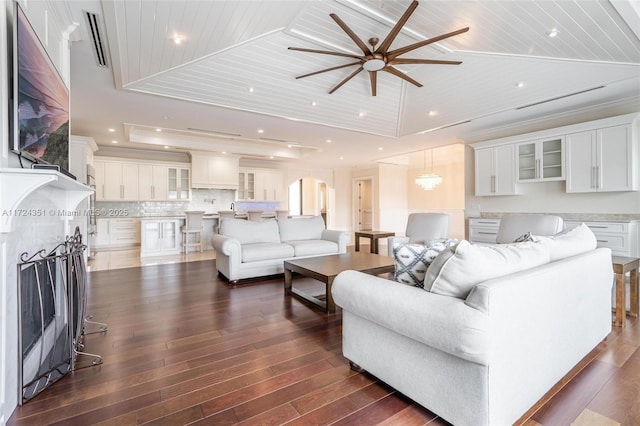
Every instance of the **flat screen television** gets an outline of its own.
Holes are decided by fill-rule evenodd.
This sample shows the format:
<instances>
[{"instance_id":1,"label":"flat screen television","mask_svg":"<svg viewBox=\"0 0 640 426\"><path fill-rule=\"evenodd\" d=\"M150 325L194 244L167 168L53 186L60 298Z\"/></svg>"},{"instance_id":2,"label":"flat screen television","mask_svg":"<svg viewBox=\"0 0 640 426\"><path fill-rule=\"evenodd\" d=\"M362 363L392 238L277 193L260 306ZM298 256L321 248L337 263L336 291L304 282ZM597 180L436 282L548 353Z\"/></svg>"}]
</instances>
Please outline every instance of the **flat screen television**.
<instances>
[{"instance_id":1,"label":"flat screen television","mask_svg":"<svg viewBox=\"0 0 640 426\"><path fill-rule=\"evenodd\" d=\"M13 122L14 151L34 162L57 165L64 170L68 170L69 154L69 91L21 8L18 4L16 4L13 36Z\"/></svg>"}]
</instances>

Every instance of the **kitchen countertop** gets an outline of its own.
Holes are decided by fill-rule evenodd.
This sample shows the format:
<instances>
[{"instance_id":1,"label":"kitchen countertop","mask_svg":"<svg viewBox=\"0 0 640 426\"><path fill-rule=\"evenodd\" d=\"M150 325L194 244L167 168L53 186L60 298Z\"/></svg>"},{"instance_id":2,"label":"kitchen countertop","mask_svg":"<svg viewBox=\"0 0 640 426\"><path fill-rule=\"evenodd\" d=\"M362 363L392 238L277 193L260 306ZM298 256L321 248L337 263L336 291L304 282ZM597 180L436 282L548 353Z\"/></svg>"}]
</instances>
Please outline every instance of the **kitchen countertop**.
<instances>
[{"instance_id":1,"label":"kitchen countertop","mask_svg":"<svg viewBox=\"0 0 640 426\"><path fill-rule=\"evenodd\" d=\"M640 221L640 214L592 213L542 213L545 214L550 214L560 216L566 221L575 221L598 222L631 222ZM476 218L499 218L508 213L492 212L481 212L479 216L472 216Z\"/></svg>"}]
</instances>

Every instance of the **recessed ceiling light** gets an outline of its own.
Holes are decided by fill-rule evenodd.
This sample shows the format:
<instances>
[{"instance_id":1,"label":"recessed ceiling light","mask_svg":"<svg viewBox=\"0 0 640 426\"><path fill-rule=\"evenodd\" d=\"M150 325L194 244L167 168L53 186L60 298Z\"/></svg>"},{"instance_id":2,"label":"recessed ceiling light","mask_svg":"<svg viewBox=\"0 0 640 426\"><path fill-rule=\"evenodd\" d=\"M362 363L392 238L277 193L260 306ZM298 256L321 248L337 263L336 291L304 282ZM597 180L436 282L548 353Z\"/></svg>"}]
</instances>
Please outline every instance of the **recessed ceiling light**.
<instances>
[{"instance_id":1,"label":"recessed ceiling light","mask_svg":"<svg viewBox=\"0 0 640 426\"><path fill-rule=\"evenodd\" d=\"M318 104L314 101L312 101L311 104L312 106L316 106Z\"/></svg>"},{"instance_id":2,"label":"recessed ceiling light","mask_svg":"<svg viewBox=\"0 0 640 426\"><path fill-rule=\"evenodd\" d=\"M344 157L339 157L340 160L344 160Z\"/></svg>"},{"instance_id":3,"label":"recessed ceiling light","mask_svg":"<svg viewBox=\"0 0 640 426\"><path fill-rule=\"evenodd\" d=\"M115 129L111 128L110 129L109 127L108 132L115 132Z\"/></svg>"},{"instance_id":4,"label":"recessed ceiling light","mask_svg":"<svg viewBox=\"0 0 640 426\"><path fill-rule=\"evenodd\" d=\"M164 149L169 149L169 146L164 146Z\"/></svg>"},{"instance_id":5,"label":"recessed ceiling light","mask_svg":"<svg viewBox=\"0 0 640 426\"><path fill-rule=\"evenodd\" d=\"M381 151L383 150L383 147L378 147L378 150Z\"/></svg>"},{"instance_id":6,"label":"recessed ceiling light","mask_svg":"<svg viewBox=\"0 0 640 426\"><path fill-rule=\"evenodd\" d=\"M332 143L332 140L330 139L326 139L326 143Z\"/></svg>"},{"instance_id":7,"label":"recessed ceiling light","mask_svg":"<svg viewBox=\"0 0 640 426\"><path fill-rule=\"evenodd\" d=\"M160 128L156 128L155 130L156 132L160 132L163 130Z\"/></svg>"},{"instance_id":8,"label":"recessed ceiling light","mask_svg":"<svg viewBox=\"0 0 640 426\"><path fill-rule=\"evenodd\" d=\"M265 132L264 131L263 129L258 129L257 132L261 134Z\"/></svg>"},{"instance_id":9,"label":"recessed ceiling light","mask_svg":"<svg viewBox=\"0 0 640 426\"><path fill-rule=\"evenodd\" d=\"M437 116L438 114L438 112L434 110L430 111L429 111L428 115L431 116Z\"/></svg>"},{"instance_id":10,"label":"recessed ceiling light","mask_svg":"<svg viewBox=\"0 0 640 426\"><path fill-rule=\"evenodd\" d=\"M525 83L523 82L519 82L515 85L519 88L520 88L524 87Z\"/></svg>"},{"instance_id":11,"label":"recessed ceiling light","mask_svg":"<svg viewBox=\"0 0 640 426\"><path fill-rule=\"evenodd\" d=\"M365 112L360 112L359 115L359 117L364 117L365 116Z\"/></svg>"},{"instance_id":12,"label":"recessed ceiling light","mask_svg":"<svg viewBox=\"0 0 640 426\"><path fill-rule=\"evenodd\" d=\"M555 37L559 34L559 31L555 28L554 28L547 33L548 37L554 38Z\"/></svg>"},{"instance_id":13,"label":"recessed ceiling light","mask_svg":"<svg viewBox=\"0 0 640 426\"><path fill-rule=\"evenodd\" d=\"M274 156L269 156L269 159L274 159Z\"/></svg>"},{"instance_id":14,"label":"recessed ceiling light","mask_svg":"<svg viewBox=\"0 0 640 426\"><path fill-rule=\"evenodd\" d=\"M172 38L174 44L179 45L186 39L184 36L178 34L174 34Z\"/></svg>"},{"instance_id":15,"label":"recessed ceiling light","mask_svg":"<svg viewBox=\"0 0 640 426\"><path fill-rule=\"evenodd\" d=\"M254 88L253 87L249 87L248 91L251 93L255 92L254 91Z\"/></svg>"},{"instance_id":16,"label":"recessed ceiling light","mask_svg":"<svg viewBox=\"0 0 640 426\"><path fill-rule=\"evenodd\" d=\"M226 151L222 151L222 154L225 155L228 153Z\"/></svg>"},{"instance_id":17,"label":"recessed ceiling light","mask_svg":"<svg viewBox=\"0 0 640 426\"><path fill-rule=\"evenodd\" d=\"M111 141L113 144L117 144L119 142L117 140L113 140Z\"/></svg>"},{"instance_id":18,"label":"recessed ceiling light","mask_svg":"<svg viewBox=\"0 0 640 426\"><path fill-rule=\"evenodd\" d=\"M290 144L287 145L288 148L291 148L295 145Z\"/></svg>"}]
</instances>

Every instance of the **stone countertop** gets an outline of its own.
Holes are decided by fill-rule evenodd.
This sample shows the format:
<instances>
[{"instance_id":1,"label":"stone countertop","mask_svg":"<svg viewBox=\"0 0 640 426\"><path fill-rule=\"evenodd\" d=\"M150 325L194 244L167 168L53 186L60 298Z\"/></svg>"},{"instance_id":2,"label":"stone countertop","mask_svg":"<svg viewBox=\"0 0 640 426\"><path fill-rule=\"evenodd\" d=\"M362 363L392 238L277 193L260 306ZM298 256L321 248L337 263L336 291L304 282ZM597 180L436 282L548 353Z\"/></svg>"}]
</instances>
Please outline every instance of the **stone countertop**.
<instances>
[{"instance_id":1,"label":"stone countertop","mask_svg":"<svg viewBox=\"0 0 640 426\"><path fill-rule=\"evenodd\" d=\"M604 222L631 222L640 221L640 214L627 214L605 213L541 213L544 214L550 214L560 216L566 221ZM500 212L481 212L479 216L472 216L476 218L499 218L508 213Z\"/></svg>"}]
</instances>

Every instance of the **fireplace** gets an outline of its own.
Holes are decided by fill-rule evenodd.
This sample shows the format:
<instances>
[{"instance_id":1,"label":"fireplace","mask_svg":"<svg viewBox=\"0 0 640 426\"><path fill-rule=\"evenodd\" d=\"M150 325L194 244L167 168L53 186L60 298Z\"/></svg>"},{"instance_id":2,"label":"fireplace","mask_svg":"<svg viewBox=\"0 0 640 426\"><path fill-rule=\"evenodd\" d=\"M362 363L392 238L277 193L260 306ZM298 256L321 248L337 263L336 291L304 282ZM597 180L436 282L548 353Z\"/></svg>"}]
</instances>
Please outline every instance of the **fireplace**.
<instances>
[{"instance_id":1,"label":"fireplace","mask_svg":"<svg viewBox=\"0 0 640 426\"><path fill-rule=\"evenodd\" d=\"M76 232L49 251L42 249L31 255L23 253L18 267L19 327L19 348L21 363L19 367L20 393L19 404L25 403L69 372L77 368L77 359L79 355L92 357L91 365L102 364L102 358L98 355L83 352L84 338L89 324L98 326L97 333L106 331L106 324L92 322L86 315L86 285L87 273L84 253L86 249L78 228Z\"/></svg>"}]
</instances>

